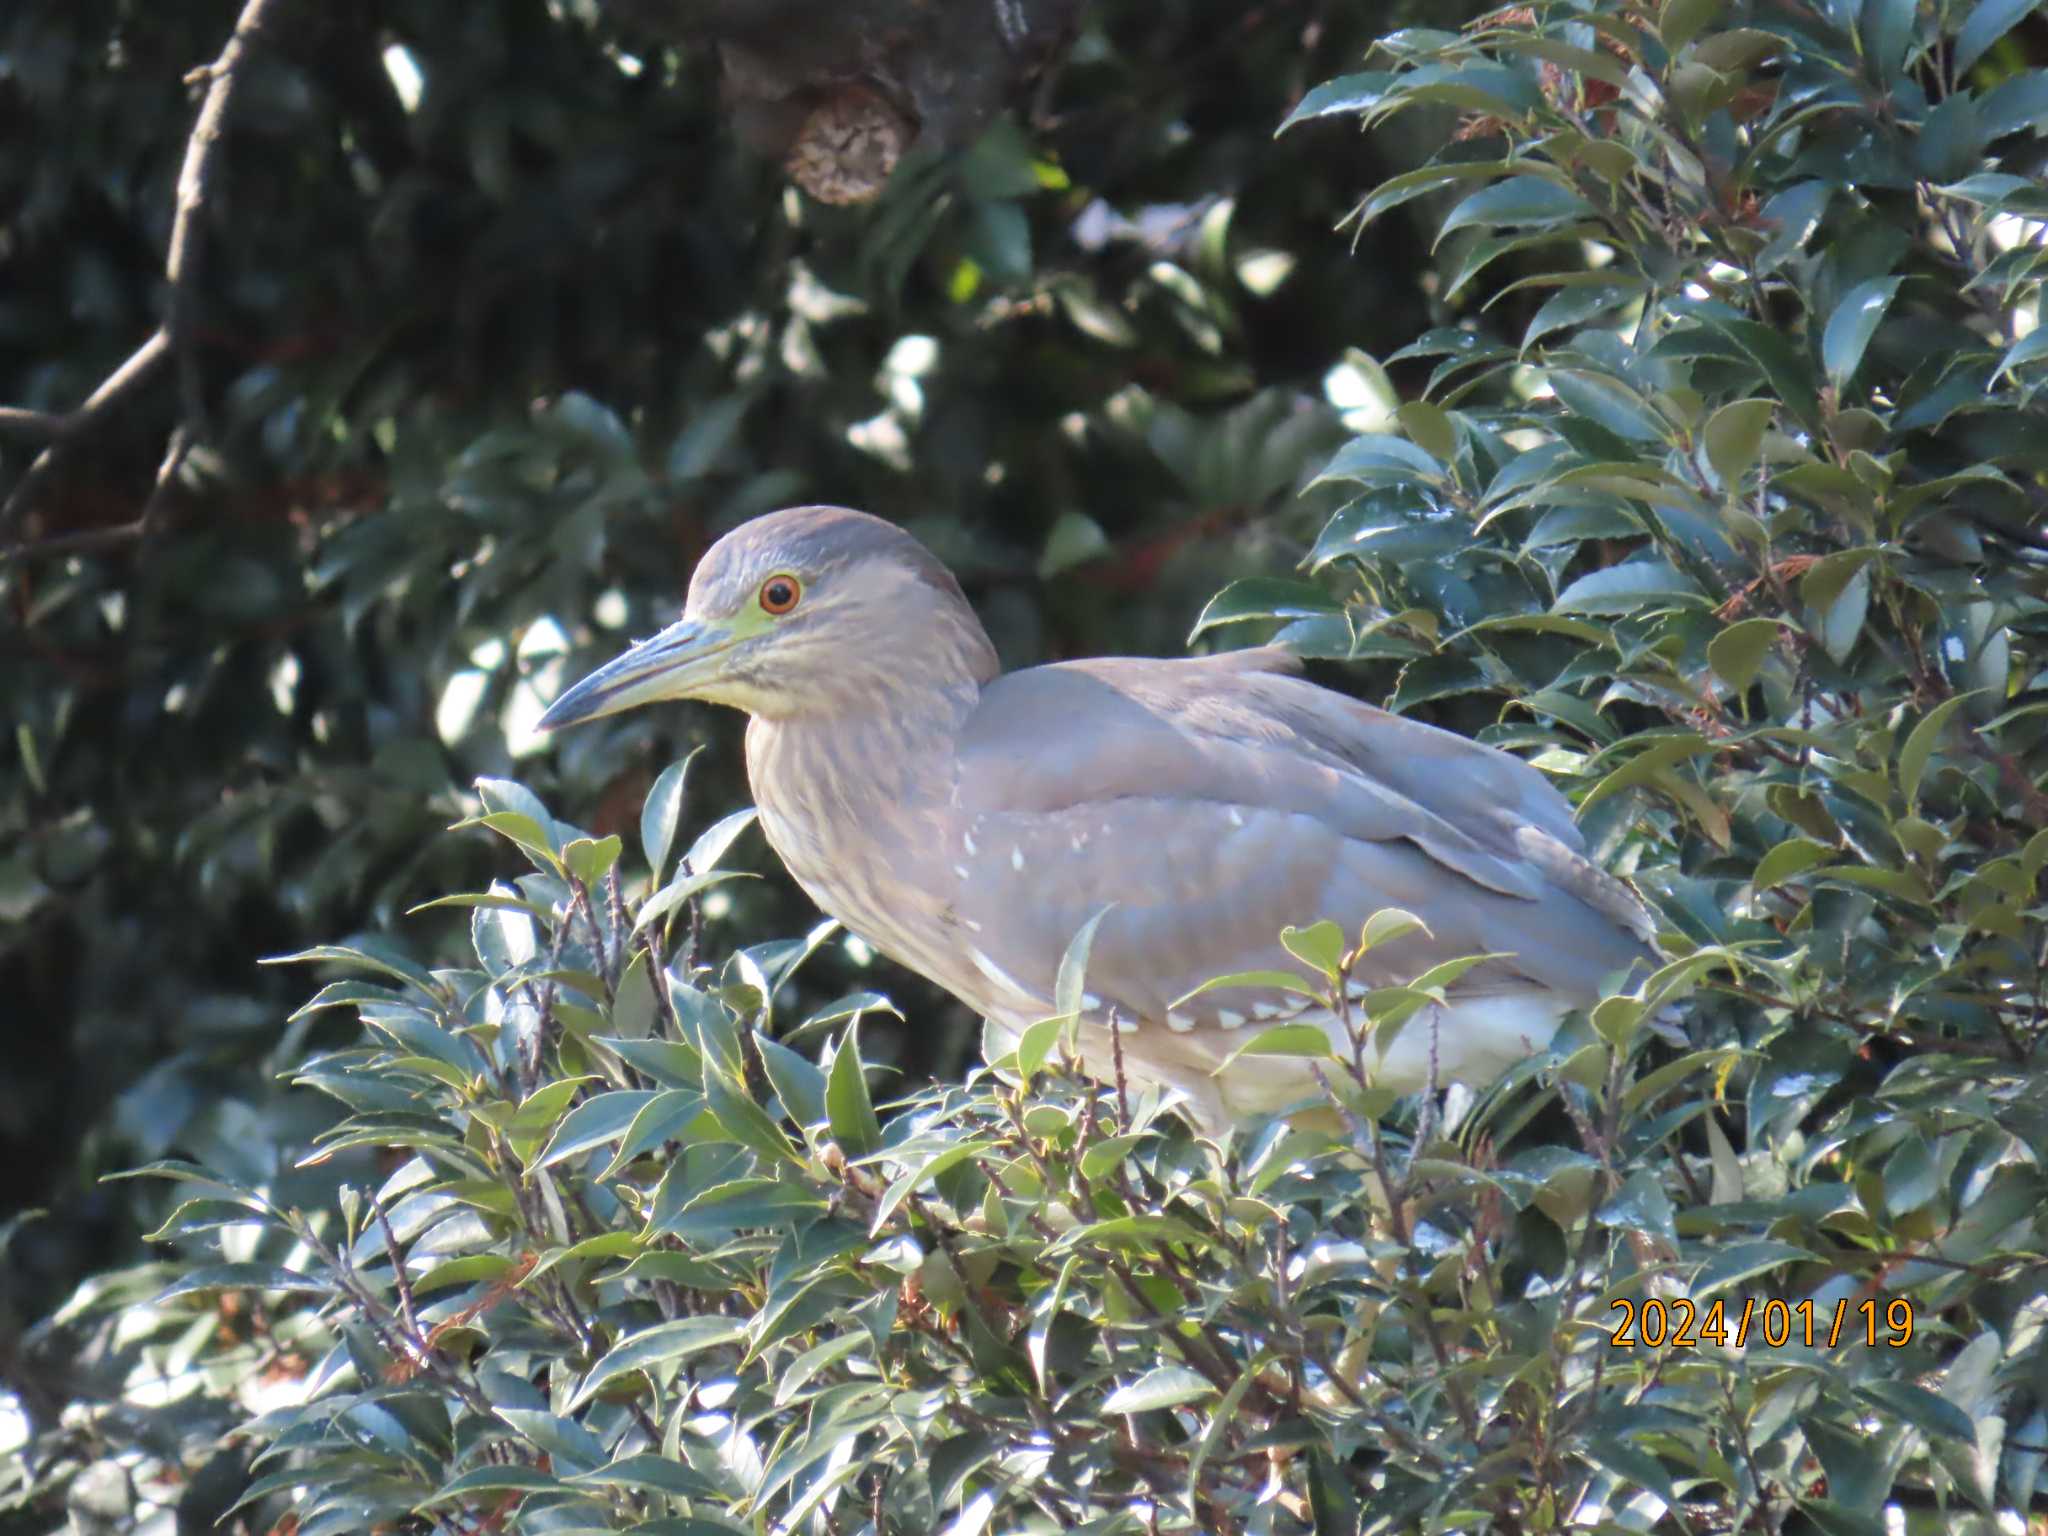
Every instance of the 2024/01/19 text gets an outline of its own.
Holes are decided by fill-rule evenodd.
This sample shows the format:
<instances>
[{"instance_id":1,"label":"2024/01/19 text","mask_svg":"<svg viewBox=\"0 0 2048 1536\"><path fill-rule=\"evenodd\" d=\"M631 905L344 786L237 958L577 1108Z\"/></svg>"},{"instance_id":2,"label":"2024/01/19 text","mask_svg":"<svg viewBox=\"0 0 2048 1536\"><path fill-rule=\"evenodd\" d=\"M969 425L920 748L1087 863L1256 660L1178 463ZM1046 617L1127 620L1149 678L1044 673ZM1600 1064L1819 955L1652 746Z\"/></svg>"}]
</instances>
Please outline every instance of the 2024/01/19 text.
<instances>
[{"instance_id":1,"label":"2024/01/19 text","mask_svg":"<svg viewBox=\"0 0 2048 1536\"><path fill-rule=\"evenodd\" d=\"M1839 1343L1861 1341L1868 1347L1904 1348L1911 1340L1914 1327L1913 1304L1904 1297L1839 1299L1831 1307L1805 1300L1747 1298L1737 1306L1720 1298L1698 1307L1690 1298L1615 1299L1609 1307L1623 1314L1609 1341L1615 1348L1696 1348L1705 1343L1743 1348L1754 1339L1775 1348L1797 1341L1806 1347L1835 1348Z\"/></svg>"}]
</instances>

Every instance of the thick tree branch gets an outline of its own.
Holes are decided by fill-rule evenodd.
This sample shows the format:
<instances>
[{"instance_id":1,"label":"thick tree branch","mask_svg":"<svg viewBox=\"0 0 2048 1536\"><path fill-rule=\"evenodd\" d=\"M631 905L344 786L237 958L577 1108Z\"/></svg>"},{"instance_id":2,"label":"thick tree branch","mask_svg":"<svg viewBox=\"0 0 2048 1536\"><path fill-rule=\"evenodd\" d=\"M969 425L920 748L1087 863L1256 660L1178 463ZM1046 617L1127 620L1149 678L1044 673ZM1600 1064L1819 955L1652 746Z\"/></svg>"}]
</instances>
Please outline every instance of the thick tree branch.
<instances>
[{"instance_id":1,"label":"thick tree branch","mask_svg":"<svg viewBox=\"0 0 2048 1536\"><path fill-rule=\"evenodd\" d=\"M194 331L197 282L203 246L199 228L225 119L252 38L264 26L277 0L248 0L218 60L187 77L210 82L186 146L177 186L175 210L165 266L170 292L166 321L75 410L64 414L0 407L0 429L49 438L0 507L0 538L5 538L51 473L60 451L98 427L170 357L177 360L181 422L173 431L149 497L132 523L38 540L15 540L0 547L0 564L30 554L75 553L101 549L146 536L159 523L169 488L194 443L211 438Z\"/></svg>"}]
</instances>

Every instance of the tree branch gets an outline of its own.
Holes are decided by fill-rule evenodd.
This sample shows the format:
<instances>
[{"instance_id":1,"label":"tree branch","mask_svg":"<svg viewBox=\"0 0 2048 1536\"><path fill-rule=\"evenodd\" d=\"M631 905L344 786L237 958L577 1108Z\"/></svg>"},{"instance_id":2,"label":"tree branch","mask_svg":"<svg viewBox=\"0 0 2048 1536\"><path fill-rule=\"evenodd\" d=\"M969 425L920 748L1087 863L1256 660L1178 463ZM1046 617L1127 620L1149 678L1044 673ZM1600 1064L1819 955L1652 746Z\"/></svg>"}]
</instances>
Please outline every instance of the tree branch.
<instances>
[{"instance_id":1,"label":"tree branch","mask_svg":"<svg viewBox=\"0 0 2048 1536\"><path fill-rule=\"evenodd\" d=\"M204 243L198 232L198 217L210 189L212 171L229 103L238 82L250 39L263 27L276 0L248 0L217 61L187 77L189 83L204 78L211 81L188 141L177 185L176 210L167 250L166 273L171 292L166 329L178 360L181 400L187 426L201 442L211 440L194 336L194 305Z\"/></svg>"},{"instance_id":2,"label":"tree branch","mask_svg":"<svg viewBox=\"0 0 2048 1536\"><path fill-rule=\"evenodd\" d=\"M193 445L183 424L173 429L149 496L137 517L130 522L41 539L22 541L0 549L0 569L19 559L34 555L52 556L98 552L145 539L157 529L169 502L169 492Z\"/></svg>"},{"instance_id":3,"label":"tree branch","mask_svg":"<svg viewBox=\"0 0 2048 1536\"><path fill-rule=\"evenodd\" d=\"M0 406L0 430L47 438L55 438L62 435L68 425L68 418L57 414L23 408Z\"/></svg>"},{"instance_id":4,"label":"tree branch","mask_svg":"<svg viewBox=\"0 0 2048 1536\"><path fill-rule=\"evenodd\" d=\"M40 540L16 540L0 548L0 564L28 555L90 552L144 537L155 528L167 499L165 493L192 446L211 437L194 332L194 308L201 249L198 218L205 205L223 125L252 38L263 27L276 0L248 0L218 60L187 77L210 82L185 148L165 266L170 292L166 321L73 411L61 414L14 407L0 408L0 429L49 439L0 506L0 537L16 524L55 466L59 451L94 430L174 356L178 366L181 422L173 431L148 501L133 522Z\"/></svg>"},{"instance_id":5,"label":"tree branch","mask_svg":"<svg viewBox=\"0 0 2048 1536\"><path fill-rule=\"evenodd\" d=\"M47 424L48 445L36 456L0 509L0 532L4 532L18 517L53 466L59 447L96 427L128 396L150 378L171 353L168 333L160 327L95 389L82 405L68 414L60 415L9 408L6 419L21 425L35 418Z\"/></svg>"}]
</instances>

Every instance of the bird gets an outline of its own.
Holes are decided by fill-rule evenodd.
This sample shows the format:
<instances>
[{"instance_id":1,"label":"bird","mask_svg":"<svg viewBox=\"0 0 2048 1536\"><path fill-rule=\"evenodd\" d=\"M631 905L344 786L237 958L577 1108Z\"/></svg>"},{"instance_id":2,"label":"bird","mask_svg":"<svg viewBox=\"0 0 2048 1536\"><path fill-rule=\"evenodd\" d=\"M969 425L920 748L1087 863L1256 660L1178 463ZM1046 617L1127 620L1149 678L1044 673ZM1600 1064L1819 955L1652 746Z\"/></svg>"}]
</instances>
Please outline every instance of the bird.
<instances>
[{"instance_id":1,"label":"bird","mask_svg":"<svg viewBox=\"0 0 2048 1536\"><path fill-rule=\"evenodd\" d=\"M1538 769L1503 751L1312 684L1286 650L1271 645L1190 658L1079 658L1003 673L991 640L950 569L912 535L883 518L841 507L803 505L744 521L713 544L694 570L680 618L566 689L538 721L548 731L661 701L698 700L746 711L746 768L765 838L816 906L877 952L934 982L986 1018L999 1044L1054 1013L1059 965L1092 919L1076 1043L1085 1074L1174 1092L1197 1130L1218 1133L1328 1101L1309 1058L1232 1052L1258 1032L1288 1022L1318 1024L1350 1060L1339 1012L1270 977L1200 991L1212 979L1302 969L1281 932L1331 919L1353 931L1375 912L1397 907L1423 925L1365 954L1349 977L1355 989L1401 984L1449 958L1486 956L1366 1060L1376 1084L1402 1092L1460 1082L1479 1089L1549 1043L1564 1017L1656 962L1653 916L1631 887L1590 860L1569 803Z\"/></svg>"}]
</instances>

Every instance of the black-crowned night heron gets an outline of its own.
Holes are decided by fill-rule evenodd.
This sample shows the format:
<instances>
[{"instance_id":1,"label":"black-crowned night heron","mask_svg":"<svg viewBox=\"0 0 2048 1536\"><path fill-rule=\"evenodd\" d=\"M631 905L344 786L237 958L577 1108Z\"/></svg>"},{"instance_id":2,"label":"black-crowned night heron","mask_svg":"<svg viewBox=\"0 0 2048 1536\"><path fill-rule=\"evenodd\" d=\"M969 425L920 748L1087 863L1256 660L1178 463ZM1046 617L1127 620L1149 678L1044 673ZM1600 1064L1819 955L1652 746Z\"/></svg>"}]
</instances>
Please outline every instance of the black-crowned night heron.
<instances>
[{"instance_id":1,"label":"black-crowned night heron","mask_svg":"<svg viewBox=\"0 0 2048 1536\"><path fill-rule=\"evenodd\" d=\"M1427 927L1368 953L1354 979L1369 986L1403 982L1442 959L1494 955L1456 982L1445 1005L1409 1022L1377 1065L1378 1082L1407 1091L1436 1078L1481 1085L1549 1041L1564 1014L1598 1000L1603 983L1651 958L1649 913L1625 885L1588 861L1568 804L1535 769L1505 753L1311 685L1288 654L1270 647L1195 659L1084 659L1001 675L993 646L949 570L914 538L883 520L843 508L803 507L759 517L723 537L696 567L681 620L574 685L541 718L550 729L660 700L703 699L748 711L747 764L765 835L806 893L854 934L1013 1032L1052 1013L1058 967L1080 928L1106 906L1087 961L1081 1065L1105 1081L1111 1073L1110 1027L1119 1027L1128 1076L1180 1090L1197 1121L1212 1128L1298 1104L1319 1088L1302 1058L1242 1057L1218 1077L1211 1073L1250 1030L1295 1016L1340 1029L1292 990L1247 986L1186 995L1218 975L1298 967L1278 941L1283 927L1332 918L1352 929L1380 908L1405 908Z\"/></svg>"}]
</instances>

